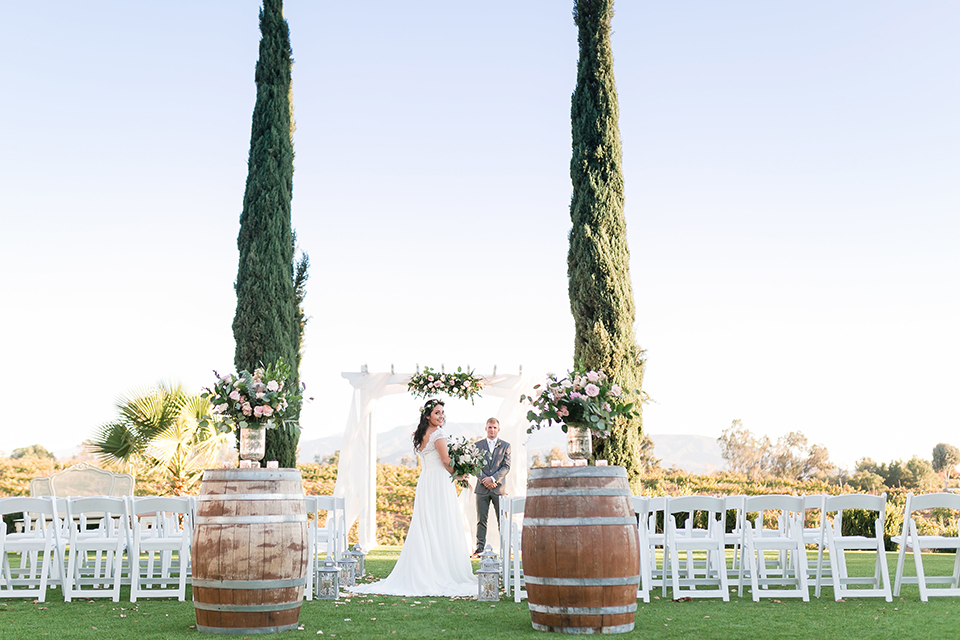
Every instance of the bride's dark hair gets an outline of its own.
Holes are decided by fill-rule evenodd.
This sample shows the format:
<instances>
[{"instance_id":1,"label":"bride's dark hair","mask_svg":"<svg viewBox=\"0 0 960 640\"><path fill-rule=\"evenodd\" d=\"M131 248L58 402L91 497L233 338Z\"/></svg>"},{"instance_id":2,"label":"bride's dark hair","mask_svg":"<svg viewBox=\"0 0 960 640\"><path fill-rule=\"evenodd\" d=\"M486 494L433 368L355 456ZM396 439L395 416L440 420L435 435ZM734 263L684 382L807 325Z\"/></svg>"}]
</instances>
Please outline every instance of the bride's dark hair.
<instances>
[{"instance_id":1,"label":"bride's dark hair","mask_svg":"<svg viewBox=\"0 0 960 640\"><path fill-rule=\"evenodd\" d=\"M413 435L413 442L415 451L420 451L423 439L429 424L429 417L435 406L439 405L444 406L444 401L437 399L432 399L427 401L421 409L421 414L418 426Z\"/></svg>"}]
</instances>

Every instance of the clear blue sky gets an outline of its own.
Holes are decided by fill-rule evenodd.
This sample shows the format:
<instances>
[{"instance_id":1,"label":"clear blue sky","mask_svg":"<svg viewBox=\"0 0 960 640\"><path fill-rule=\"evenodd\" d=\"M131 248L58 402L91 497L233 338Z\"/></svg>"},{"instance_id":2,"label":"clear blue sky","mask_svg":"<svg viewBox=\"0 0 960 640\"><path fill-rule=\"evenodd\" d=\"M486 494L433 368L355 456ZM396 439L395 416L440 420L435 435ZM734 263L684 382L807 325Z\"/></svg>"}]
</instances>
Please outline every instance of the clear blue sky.
<instances>
[{"instance_id":1,"label":"clear blue sky","mask_svg":"<svg viewBox=\"0 0 960 640\"><path fill-rule=\"evenodd\" d=\"M648 351L646 431L717 436L737 417L754 433L777 436L798 429L848 467L862 455L885 461L929 453L940 440L959 445L960 207L960 4L953 2L620 2L614 20L615 69L620 101L628 228L639 343ZM548 372L571 366L573 331L566 294L571 97L578 49L570 2L332 2L288 0L296 118L293 223L312 264L306 309L311 317L301 374L316 399L303 413L305 440L333 434L345 426L350 388L339 372L420 365ZM39 443L51 449L71 448L113 417L116 396L164 378L198 388L232 366L236 238L245 177L258 42L258 2L3 2L4 37L0 41L0 196L4 363L0 377L6 404L0 450ZM384 399L378 429L414 420L417 400ZM483 420L495 402L448 406L453 421Z\"/></svg>"}]
</instances>

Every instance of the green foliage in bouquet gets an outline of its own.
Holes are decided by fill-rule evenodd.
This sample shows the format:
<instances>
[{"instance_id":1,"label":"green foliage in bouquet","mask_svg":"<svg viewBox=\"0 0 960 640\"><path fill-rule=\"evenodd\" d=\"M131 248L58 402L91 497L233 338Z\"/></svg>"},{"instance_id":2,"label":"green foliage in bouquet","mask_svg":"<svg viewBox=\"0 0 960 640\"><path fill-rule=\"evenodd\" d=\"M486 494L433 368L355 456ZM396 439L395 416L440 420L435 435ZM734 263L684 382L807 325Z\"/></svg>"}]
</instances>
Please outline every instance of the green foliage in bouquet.
<instances>
[{"instance_id":1,"label":"green foliage in bouquet","mask_svg":"<svg viewBox=\"0 0 960 640\"><path fill-rule=\"evenodd\" d=\"M566 433L568 424L573 423L589 427L598 437L605 437L617 417L630 417L635 415L634 403L625 401L624 391L601 370L590 371L581 363L563 379L552 374L544 385L536 385L534 389L542 389L537 396L521 396L521 402L529 402L533 407L526 415L531 424L527 433L557 422Z\"/></svg>"}]
</instances>

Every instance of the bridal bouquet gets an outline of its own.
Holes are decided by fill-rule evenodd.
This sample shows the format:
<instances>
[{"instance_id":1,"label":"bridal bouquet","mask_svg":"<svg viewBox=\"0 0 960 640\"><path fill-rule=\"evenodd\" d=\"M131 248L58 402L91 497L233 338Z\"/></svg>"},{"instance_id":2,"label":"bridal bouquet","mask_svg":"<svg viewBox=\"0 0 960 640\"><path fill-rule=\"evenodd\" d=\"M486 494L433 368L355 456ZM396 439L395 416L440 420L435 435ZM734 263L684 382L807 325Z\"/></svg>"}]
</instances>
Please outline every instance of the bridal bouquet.
<instances>
[{"instance_id":1,"label":"bridal bouquet","mask_svg":"<svg viewBox=\"0 0 960 640\"><path fill-rule=\"evenodd\" d=\"M581 365L562 379L551 374L545 385L535 385L534 390L543 387L537 396L521 396L521 401L529 402L534 408L527 413L527 418L531 423L528 433L555 422L561 424L565 433L569 424L587 427L600 437L604 437L612 422L618 416L630 417L634 414L632 402L626 402L623 390L602 371L588 371Z\"/></svg>"},{"instance_id":2,"label":"bridal bouquet","mask_svg":"<svg viewBox=\"0 0 960 640\"><path fill-rule=\"evenodd\" d=\"M408 384L408 390L416 397L428 398L442 392L454 397L472 400L474 396L478 396L483 387L483 379L473 375L472 371L463 371L459 366L455 373L438 372L425 365L423 372L413 376Z\"/></svg>"},{"instance_id":3,"label":"bridal bouquet","mask_svg":"<svg viewBox=\"0 0 960 640\"><path fill-rule=\"evenodd\" d=\"M463 437L457 437L448 439L448 451L453 469L452 480L462 487L466 487L468 483L464 480L457 480L458 477L466 475L478 475L489 458L489 451L484 452L477 448L474 443Z\"/></svg>"},{"instance_id":4,"label":"bridal bouquet","mask_svg":"<svg viewBox=\"0 0 960 640\"><path fill-rule=\"evenodd\" d=\"M266 367L257 368L253 372L241 371L237 374L228 374L221 376L214 371L218 378L213 387L204 389L202 396L211 402L211 414L218 420L217 429L221 432L231 431L234 424L239 428L262 428L273 429L279 422L297 429L296 425L283 419L293 406L298 404L302 396L285 390L285 382L290 376L290 367L280 358L276 363Z\"/></svg>"}]
</instances>

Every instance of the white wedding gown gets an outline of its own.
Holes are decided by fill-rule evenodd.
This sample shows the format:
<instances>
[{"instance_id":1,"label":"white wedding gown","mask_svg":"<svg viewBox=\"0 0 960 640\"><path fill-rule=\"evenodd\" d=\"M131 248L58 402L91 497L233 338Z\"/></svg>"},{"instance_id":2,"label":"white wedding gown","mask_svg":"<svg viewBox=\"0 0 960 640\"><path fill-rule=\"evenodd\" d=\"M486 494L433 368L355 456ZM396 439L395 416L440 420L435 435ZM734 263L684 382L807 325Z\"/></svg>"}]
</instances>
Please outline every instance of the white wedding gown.
<instances>
[{"instance_id":1,"label":"white wedding gown","mask_svg":"<svg viewBox=\"0 0 960 640\"><path fill-rule=\"evenodd\" d=\"M426 445L420 453L421 471L416 488L412 518L400 556L391 574L381 581L348 588L350 592L405 596L475 596L478 592L477 578L473 573L456 491L450 475L444 467L435 446L436 440L448 435L439 427L431 435Z\"/></svg>"}]
</instances>

